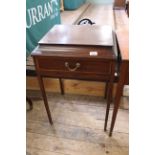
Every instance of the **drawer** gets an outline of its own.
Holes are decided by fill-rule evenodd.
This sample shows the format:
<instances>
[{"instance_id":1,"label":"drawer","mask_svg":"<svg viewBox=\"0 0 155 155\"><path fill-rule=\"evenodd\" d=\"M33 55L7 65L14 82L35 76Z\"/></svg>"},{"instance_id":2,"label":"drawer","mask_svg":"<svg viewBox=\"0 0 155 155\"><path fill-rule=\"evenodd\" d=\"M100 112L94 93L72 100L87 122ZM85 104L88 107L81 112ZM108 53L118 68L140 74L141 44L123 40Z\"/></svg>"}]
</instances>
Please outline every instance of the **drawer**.
<instances>
[{"instance_id":1,"label":"drawer","mask_svg":"<svg viewBox=\"0 0 155 155\"><path fill-rule=\"evenodd\" d=\"M107 73L109 74L111 70L110 69L111 67L109 61L96 61L89 59L91 60L85 60L81 58L79 59L56 58L44 57L40 57L42 58L38 58L38 65L39 69L48 70L66 71L67 72L88 72L103 73Z\"/></svg>"},{"instance_id":2,"label":"drawer","mask_svg":"<svg viewBox=\"0 0 155 155\"><path fill-rule=\"evenodd\" d=\"M84 79L101 79L102 79L104 75L107 79L109 75L110 75L112 66L110 61L104 60L97 60L80 58L73 58L51 57L41 57L37 58L37 70L43 75L49 75L55 77L71 78Z\"/></svg>"}]
</instances>

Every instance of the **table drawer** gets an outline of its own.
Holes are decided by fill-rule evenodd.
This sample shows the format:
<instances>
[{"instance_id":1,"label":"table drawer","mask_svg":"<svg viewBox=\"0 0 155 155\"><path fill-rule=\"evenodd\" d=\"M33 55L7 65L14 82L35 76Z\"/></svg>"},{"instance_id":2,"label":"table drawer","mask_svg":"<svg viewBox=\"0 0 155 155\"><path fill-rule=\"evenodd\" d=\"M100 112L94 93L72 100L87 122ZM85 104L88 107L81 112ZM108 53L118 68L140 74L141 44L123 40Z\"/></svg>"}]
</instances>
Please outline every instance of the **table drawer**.
<instances>
[{"instance_id":1,"label":"table drawer","mask_svg":"<svg viewBox=\"0 0 155 155\"><path fill-rule=\"evenodd\" d=\"M111 63L109 61L99 60L87 60L80 58L80 59L62 58L57 58L45 57L41 57L37 59L38 68L39 70L54 71L61 71L73 73L73 72L86 73L95 73L106 74L110 74L111 70Z\"/></svg>"}]
</instances>

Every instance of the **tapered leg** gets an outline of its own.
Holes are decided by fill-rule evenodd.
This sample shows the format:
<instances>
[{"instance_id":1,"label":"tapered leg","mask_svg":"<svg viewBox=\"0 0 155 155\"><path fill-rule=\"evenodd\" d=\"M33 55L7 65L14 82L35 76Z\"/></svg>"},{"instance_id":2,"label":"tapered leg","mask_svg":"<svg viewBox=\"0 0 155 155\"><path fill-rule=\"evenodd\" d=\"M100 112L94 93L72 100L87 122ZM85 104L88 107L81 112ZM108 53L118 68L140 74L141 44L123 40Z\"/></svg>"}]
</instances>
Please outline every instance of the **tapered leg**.
<instances>
[{"instance_id":1,"label":"tapered leg","mask_svg":"<svg viewBox=\"0 0 155 155\"><path fill-rule=\"evenodd\" d=\"M43 81L42 77L38 75L38 78L41 91L44 102L44 103L48 117L50 124L54 124L53 123L50 110L48 103L46 94Z\"/></svg>"},{"instance_id":2,"label":"tapered leg","mask_svg":"<svg viewBox=\"0 0 155 155\"><path fill-rule=\"evenodd\" d=\"M105 119L104 130L105 132L107 128L108 116L109 116L110 104L112 99L110 98L112 98L112 94L113 84L114 83L111 82L107 83L108 88L107 86L107 101L106 114Z\"/></svg>"},{"instance_id":3,"label":"tapered leg","mask_svg":"<svg viewBox=\"0 0 155 155\"><path fill-rule=\"evenodd\" d=\"M105 86L104 98L107 99L108 86L108 81L107 83L106 81Z\"/></svg>"},{"instance_id":4,"label":"tapered leg","mask_svg":"<svg viewBox=\"0 0 155 155\"><path fill-rule=\"evenodd\" d=\"M61 94L64 95L64 86L63 81L60 77L59 80L60 86Z\"/></svg>"},{"instance_id":5,"label":"tapered leg","mask_svg":"<svg viewBox=\"0 0 155 155\"><path fill-rule=\"evenodd\" d=\"M127 77L128 67L128 62L122 62L120 70L120 75L119 80L117 85L116 94L114 101L114 108L113 112L112 119L111 123L109 136L112 136L112 134L114 127L117 115L118 109L120 104L120 100L122 95L125 81L126 75Z\"/></svg>"},{"instance_id":6,"label":"tapered leg","mask_svg":"<svg viewBox=\"0 0 155 155\"><path fill-rule=\"evenodd\" d=\"M112 136L112 134L115 122L118 110L120 103L121 95L122 97L123 86L118 86L117 92L116 93L116 97L114 101L114 108L113 112L111 125L110 130L109 136Z\"/></svg>"},{"instance_id":7,"label":"tapered leg","mask_svg":"<svg viewBox=\"0 0 155 155\"><path fill-rule=\"evenodd\" d=\"M114 76L115 64L116 63L112 64L112 70L110 79L107 83L107 102L106 113L105 118L104 131L106 131L107 127L108 117L109 115L110 105L112 98L112 92L113 88Z\"/></svg>"}]
</instances>

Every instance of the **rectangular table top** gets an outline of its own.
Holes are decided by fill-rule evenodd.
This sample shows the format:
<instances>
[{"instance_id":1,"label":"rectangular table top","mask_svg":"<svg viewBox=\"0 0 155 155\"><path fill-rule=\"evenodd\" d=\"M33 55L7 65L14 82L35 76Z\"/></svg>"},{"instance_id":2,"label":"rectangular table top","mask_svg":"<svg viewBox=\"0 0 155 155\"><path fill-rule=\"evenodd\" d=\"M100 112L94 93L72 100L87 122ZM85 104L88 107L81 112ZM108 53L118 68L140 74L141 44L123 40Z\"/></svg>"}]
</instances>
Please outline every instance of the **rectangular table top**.
<instances>
[{"instance_id":1,"label":"rectangular table top","mask_svg":"<svg viewBox=\"0 0 155 155\"><path fill-rule=\"evenodd\" d=\"M55 25L41 40L39 43L41 45L50 45L54 44L65 45L88 45L105 46L113 46L113 42L112 27L108 26L103 26L93 25L95 26L87 25Z\"/></svg>"}]
</instances>

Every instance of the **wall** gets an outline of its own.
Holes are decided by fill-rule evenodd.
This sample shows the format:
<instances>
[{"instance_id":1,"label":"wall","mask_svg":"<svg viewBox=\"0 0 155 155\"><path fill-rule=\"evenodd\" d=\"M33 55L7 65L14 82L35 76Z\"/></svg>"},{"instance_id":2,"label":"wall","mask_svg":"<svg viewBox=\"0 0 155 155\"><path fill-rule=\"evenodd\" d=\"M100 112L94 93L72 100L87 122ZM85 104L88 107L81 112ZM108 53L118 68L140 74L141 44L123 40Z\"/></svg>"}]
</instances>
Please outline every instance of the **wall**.
<instances>
[{"instance_id":1,"label":"wall","mask_svg":"<svg viewBox=\"0 0 155 155\"><path fill-rule=\"evenodd\" d=\"M111 4L115 1L113 0L86 0L89 2L99 4Z\"/></svg>"}]
</instances>

